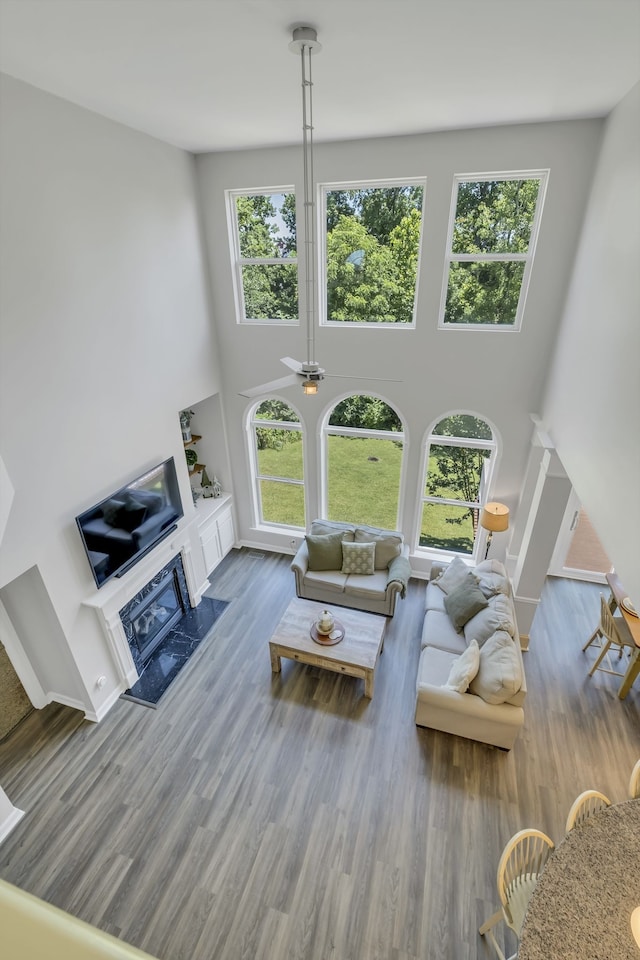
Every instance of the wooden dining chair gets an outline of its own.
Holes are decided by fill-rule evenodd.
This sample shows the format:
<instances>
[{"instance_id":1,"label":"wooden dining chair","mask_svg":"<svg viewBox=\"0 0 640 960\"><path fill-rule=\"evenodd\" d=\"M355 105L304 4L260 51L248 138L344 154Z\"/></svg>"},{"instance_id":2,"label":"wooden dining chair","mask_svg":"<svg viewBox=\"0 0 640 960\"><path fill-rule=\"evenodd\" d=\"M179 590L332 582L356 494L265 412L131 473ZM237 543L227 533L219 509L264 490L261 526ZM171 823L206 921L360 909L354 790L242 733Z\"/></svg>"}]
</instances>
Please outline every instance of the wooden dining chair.
<instances>
[{"instance_id":1,"label":"wooden dining chair","mask_svg":"<svg viewBox=\"0 0 640 960\"><path fill-rule=\"evenodd\" d=\"M479 935L487 937L492 944L500 960L506 959L493 934L493 927L502 920L519 937L528 903L537 881L538 877L554 847L554 843L546 834L536 829L525 829L516 833L507 843L502 853L497 870L497 882L498 892L501 902L501 908L479 927ZM508 959L515 960L517 952Z\"/></svg>"},{"instance_id":2,"label":"wooden dining chair","mask_svg":"<svg viewBox=\"0 0 640 960\"><path fill-rule=\"evenodd\" d=\"M567 833L576 826L580 825L591 816L611 805L611 801L603 794L593 789L590 789L580 794L575 800L572 805L567 818L565 829Z\"/></svg>"},{"instance_id":3,"label":"wooden dining chair","mask_svg":"<svg viewBox=\"0 0 640 960\"><path fill-rule=\"evenodd\" d=\"M631 799L640 799L640 760L639 758L633 769L629 784L628 792Z\"/></svg>"},{"instance_id":4,"label":"wooden dining chair","mask_svg":"<svg viewBox=\"0 0 640 960\"><path fill-rule=\"evenodd\" d=\"M626 632L619 632L609 607L603 596L601 594L601 609L600 622L596 632L602 636L602 643L600 652L589 672L589 676L593 676L594 672L597 670L624 678L625 673L614 669L609 656L611 648L617 649L621 657L625 647L634 652L635 646L632 636ZM604 659L607 666L600 666Z\"/></svg>"}]
</instances>

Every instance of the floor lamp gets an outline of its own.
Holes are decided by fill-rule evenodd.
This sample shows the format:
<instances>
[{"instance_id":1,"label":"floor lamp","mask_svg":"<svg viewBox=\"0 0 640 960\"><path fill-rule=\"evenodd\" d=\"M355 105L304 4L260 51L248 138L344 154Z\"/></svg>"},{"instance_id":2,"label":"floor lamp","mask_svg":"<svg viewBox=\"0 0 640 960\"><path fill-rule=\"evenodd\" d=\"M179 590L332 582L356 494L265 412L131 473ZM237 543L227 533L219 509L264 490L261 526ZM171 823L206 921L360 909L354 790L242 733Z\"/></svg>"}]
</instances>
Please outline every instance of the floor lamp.
<instances>
[{"instance_id":1,"label":"floor lamp","mask_svg":"<svg viewBox=\"0 0 640 960\"><path fill-rule=\"evenodd\" d=\"M486 544L485 560L487 558L494 532L499 532L506 531L509 526L509 508L503 504L496 502L490 502L485 505L482 511L480 522L480 526L489 531Z\"/></svg>"}]
</instances>

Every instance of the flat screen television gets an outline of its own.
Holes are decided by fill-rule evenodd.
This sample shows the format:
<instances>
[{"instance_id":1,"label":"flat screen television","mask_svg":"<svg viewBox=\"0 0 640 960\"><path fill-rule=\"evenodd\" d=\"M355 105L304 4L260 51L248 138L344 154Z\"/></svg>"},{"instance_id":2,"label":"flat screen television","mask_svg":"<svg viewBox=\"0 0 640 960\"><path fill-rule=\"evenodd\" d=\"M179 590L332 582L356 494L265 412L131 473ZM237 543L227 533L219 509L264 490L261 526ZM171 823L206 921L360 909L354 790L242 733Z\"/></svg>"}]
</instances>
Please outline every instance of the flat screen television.
<instances>
[{"instance_id":1,"label":"flat screen television","mask_svg":"<svg viewBox=\"0 0 640 960\"><path fill-rule=\"evenodd\" d=\"M178 521L183 515L174 459L170 458L146 472L75 518L96 584L99 588L112 578L121 576L175 529Z\"/></svg>"}]
</instances>

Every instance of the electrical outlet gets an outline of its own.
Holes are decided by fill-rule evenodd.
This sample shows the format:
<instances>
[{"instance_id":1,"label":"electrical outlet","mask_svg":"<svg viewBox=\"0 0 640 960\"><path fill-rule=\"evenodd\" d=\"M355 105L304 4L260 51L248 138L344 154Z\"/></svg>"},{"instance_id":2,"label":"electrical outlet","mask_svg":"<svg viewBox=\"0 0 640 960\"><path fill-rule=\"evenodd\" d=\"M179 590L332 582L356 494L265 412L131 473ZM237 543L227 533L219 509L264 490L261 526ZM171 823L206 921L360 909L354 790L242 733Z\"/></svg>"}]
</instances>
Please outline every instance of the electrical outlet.
<instances>
[{"instance_id":1,"label":"electrical outlet","mask_svg":"<svg viewBox=\"0 0 640 960\"><path fill-rule=\"evenodd\" d=\"M290 547L294 549L298 548L297 547L297 542L295 538L292 538L290 541Z\"/></svg>"}]
</instances>

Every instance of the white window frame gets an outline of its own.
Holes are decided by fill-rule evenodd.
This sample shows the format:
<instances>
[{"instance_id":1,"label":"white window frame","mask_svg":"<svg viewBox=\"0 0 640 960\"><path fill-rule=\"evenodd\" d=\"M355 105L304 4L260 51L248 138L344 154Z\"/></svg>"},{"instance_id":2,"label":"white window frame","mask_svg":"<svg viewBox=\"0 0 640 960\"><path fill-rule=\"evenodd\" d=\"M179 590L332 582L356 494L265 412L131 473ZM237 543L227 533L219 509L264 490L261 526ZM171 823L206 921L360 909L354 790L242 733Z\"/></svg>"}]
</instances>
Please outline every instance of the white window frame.
<instances>
[{"instance_id":1,"label":"white window frame","mask_svg":"<svg viewBox=\"0 0 640 960\"><path fill-rule=\"evenodd\" d=\"M300 290L299 259L297 255L284 258L250 258L242 257L240 251L240 240L238 227L236 199L240 197L295 194L295 185L284 186L225 190L231 262L233 278L234 298L237 324L300 326L300 309L298 305L298 316L290 319L274 318L250 318L246 316L242 270L245 265L286 265L295 266L298 271L298 304L300 304ZM300 238L296 217L296 239L299 244Z\"/></svg>"},{"instance_id":2,"label":"white window frame","mask_svg":"<svg viewBox=\"0 0 640 960\"><path fill-rule=\"evenodd\" d=\"M305 432L300 418L298 422L288 421L267 420L256 417L256 412L263 403L268 400L277 400L285 404L300 417L299 413L291 403L276 396L263 396L250 409L247 421L248 433L248 448L252 483L254 526L283 531L296 531L305 530L304 526L299 527L264 519L262 505L261 481L277 482L303 487L305 522L308 510L306 500ZM302 444L303 480L299 480L277 476L260 474L258 465L259 461L256 428L269 428L281 430L300 431Z\"/></svg>"},{"instance_id":3,"label":"white window frame","mask_svg":"<svg viewBox=\"0 0 640 960\"><path fill-rule=\"evenodd\" d=\"M317 203L319 214L317 219L318 247L318 276L323 280L318 285L318 295L320 325L334 328L385 329L415 329L418 304L425 217L427 178L423 176L365 181L350 181L319 184ZM423 190L423 200L416 272L416 284L414 296L412 319L410 323L389 323L346 321L333 321L328 319L327 286L327 193L332 191L403 187L421 186Z\"/></svg>"},{"instance_id":4,"label":"white window frame","mask_svg":"<svg viewBox=\"0 0 640 960\"><path fill-rule=\"evenodd\" d=\"M400 414L395 405L380 395L368 392L356 392L350 391L336 398L326 412L322 422L321 437L322 445L321 454L322 470L321 501L322 507L321 516L325 517L329 516L328 496L329 492L329 454L327 436L337 436L356 437L397 441L402 442L402 454L399 479L397 510L395 525L395 529L399 529L399 525L402 508L406 459L407 442L404 418ZM342 427L330 425L329 421L334 410L341 402L351 396L361 396L372 397L380 400L393 410L402 424L403 431L384 431L365 428Z\"/></svg>"},{"instance_id":5,"label":"white window frame","mask_svg":"<svg viewBox=\"0 0 640 960\"><path fill-rule=\"evenodd\" d=\"M446 560L457 556L474 563L478 561L483 538L476 536L471 554L421 545L420 540L424 505L428 503L480 509L489 498L488 492L491 488L496 469L500 447L495 427L484 415L471 411L452 410L434 420L424 439L416 522L414 552L418 555L440 560ZM481 482L477 502L437 497L425 493L428 475L431 445L459 447L490 450L490 455L485 461L487 467ZM491 439L483 439L452 437L434 433L435 428L443 421L453 416L470 416L482 421L491 431Z\"/></svg>"},{"instance_id":6,"label":"white window frame","mask_svg":"<svg viewBox=\"0 0 640 960\"><path fill-rule=\"evenodd\" d=\"M454 176L448 229L443 281L437 329L459 331L463 330L501 332L520 332L535 253L548 181L549 169L519 171L459 174ZM459 184L465 182L528 180L536 179L540 181L530 238L528 251L524 253L499 253L459 254L451 252L455 223ZM451 263L466 262L515 262L525 262L517 309L513 324L459 323L444 323L450 268Z\"/></svg>"}]
</instances>

